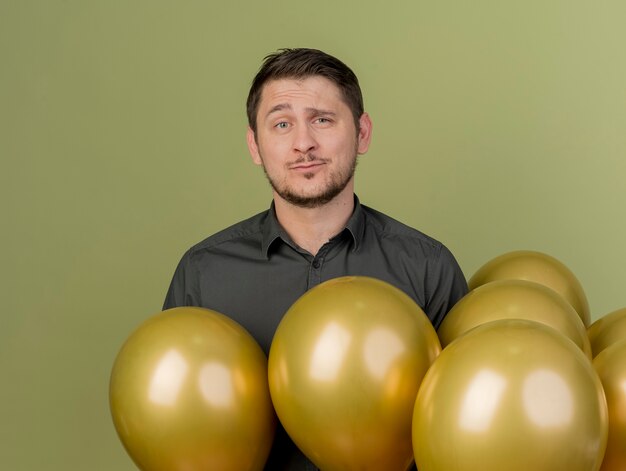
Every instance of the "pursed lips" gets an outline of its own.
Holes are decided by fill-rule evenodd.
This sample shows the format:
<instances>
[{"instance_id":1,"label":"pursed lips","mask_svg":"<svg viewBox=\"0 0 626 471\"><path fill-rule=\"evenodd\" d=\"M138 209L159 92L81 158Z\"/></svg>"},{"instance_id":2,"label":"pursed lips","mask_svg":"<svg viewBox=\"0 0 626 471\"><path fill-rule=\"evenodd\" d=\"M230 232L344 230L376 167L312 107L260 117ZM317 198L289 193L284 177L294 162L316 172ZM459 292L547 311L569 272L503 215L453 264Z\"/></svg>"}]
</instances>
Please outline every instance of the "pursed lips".
<instances>
[{"instance_id":1,"label":"pursed lips","mask_svg":"<svg viewBox=\"0 0 626 471\"><path fill-rule=\"evenodd\" d=\"M313 163L299 164L291 167L292 170L311 170L321 166L324 165L324 162L317 162Z\"/></svg>"},{"instance_id":2,"label":"pursed lips","mask_svg":"<svg viewBox=\"0 0 626 471\"><path fill-rule=\"evenodd\" d=\"M305 160L300 160L293 163L289 166L289 169L294 170L310 170L323 165L327 163L327 159L321 159L318 158L310 160L303 161Z\"/></svg>"}]
</instances>

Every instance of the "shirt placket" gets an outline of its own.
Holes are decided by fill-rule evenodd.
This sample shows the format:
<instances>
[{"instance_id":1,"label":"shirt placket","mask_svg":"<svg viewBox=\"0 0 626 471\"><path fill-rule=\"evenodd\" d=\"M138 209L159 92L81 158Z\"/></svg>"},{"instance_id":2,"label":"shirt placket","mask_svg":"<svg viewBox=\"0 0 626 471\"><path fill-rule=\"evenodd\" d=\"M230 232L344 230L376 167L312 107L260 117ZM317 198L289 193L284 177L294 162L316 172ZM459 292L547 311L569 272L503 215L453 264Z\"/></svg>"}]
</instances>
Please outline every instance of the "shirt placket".
<instances>
[{"instance_id":1,"label":"shirt placket","mask_svg":"<svg viewBox=\"0 0 626 471\"><path fill-rule=\"evenodd\" d=\"M330 249L330 243L323 245L318 252L312 259L309 266L308 284L307 288L310 289L320 284L322 279L321 275L324 262L324 260Z\"/></svg>"}]
</instances>

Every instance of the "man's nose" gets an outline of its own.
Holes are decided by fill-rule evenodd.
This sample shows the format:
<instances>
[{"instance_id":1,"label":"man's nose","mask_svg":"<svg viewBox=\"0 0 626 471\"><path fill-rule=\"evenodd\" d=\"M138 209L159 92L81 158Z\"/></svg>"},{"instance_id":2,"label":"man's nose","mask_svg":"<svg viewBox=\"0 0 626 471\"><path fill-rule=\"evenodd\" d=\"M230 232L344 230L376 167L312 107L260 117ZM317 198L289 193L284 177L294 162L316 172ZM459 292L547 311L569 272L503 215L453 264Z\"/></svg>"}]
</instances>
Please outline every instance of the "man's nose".
<instances>
[{"instance_id":1,"label":"man's nose","mask_svg":"<svg viewBox=\"0 0 626 471\"><path fill-rule=\"evenodd\" d=\"M315 137L312 130L307 125L303 124L298 126L294 135L294 139L293 146L295 151L302 154L306 154L310 152L316 148L317 144Z\"/></svg>"}]
</instances>

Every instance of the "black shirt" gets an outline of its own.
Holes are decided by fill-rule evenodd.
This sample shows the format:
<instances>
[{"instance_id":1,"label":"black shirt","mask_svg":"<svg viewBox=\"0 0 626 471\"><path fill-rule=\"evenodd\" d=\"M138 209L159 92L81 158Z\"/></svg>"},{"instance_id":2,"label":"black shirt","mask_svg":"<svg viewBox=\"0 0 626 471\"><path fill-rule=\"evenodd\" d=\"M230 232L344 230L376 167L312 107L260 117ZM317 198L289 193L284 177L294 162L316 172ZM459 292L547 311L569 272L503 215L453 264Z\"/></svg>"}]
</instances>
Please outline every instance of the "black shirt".
<instances>
[{"instance_id":1,"label":"black shirt","mask_svg":"<svg viewBox=\"0 0 626 471\"><path fill-rule=\"evenodd\" d=\"M164 309L182 306L199 306L211 309L231 317L249 331L267 354L275 331L284 314L295 301L309 289L329 279L349 275L369 276L388 282L405 292L423 309L436 329L452 306L467 292L467 284L462 272L453 256L445 246L428 236L360 203L355 195L355 209L344 230L324 244L315 256L295 244L279 224L273 204L270 209L215 234L189 249L182 258L176 270L164 303ZM298 470L315 469L301 455L288 458L289 453L282 447L292 448L293 444L285 444L284 431L279 430L274 448L266 469L273 470L287 469ZM282 464L278 464L279 454Z\"/></svg>"}]
</instances>

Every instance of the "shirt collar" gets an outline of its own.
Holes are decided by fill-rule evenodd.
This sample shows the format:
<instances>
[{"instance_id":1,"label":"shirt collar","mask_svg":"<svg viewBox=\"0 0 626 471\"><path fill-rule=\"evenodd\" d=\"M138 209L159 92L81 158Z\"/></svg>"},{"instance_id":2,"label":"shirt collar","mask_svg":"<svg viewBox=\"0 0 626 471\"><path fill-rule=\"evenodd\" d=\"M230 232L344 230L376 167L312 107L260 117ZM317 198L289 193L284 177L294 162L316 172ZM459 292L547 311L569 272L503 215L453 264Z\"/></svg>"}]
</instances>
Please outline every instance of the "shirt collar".
<instances>
[{"instance_id":1,"label":"shirt collar","mask_svg":"<svg viewBox=\"0 0 626 471\"><path fill-rule=\"evenodd\" d=\"M296 248L296 245L282 227L279 222L276 215L274 202L272 202L266 217L262 224L262 239L261 247L262 255L265 259L269 259L269 252L270 248L279 238L292 247ZM354 194L354 207L353 212L346 225L344 231L350 234L353 241L353 251L358 250L364 234L365 226L365 218L363 210L358 197Z\"/></svg>"},{"instance_id":2,"label":"shirt collar","mask_svg":"<svg viewBox=\"0 0 626 471\"><path fill-rule=\"evenodd\" d=\"M280 225L276 215L274 202L272 201L270 208L265 219L262 223L262 227L261 254L265 259L269 259L269 250L272 244L279 239L290 240L285 232Z\"/></svg>"},{"instance_id":3,"label":"shirt collar","mask_svg":"<svg viewBox=\"0 0 626 471\"><path fill-rule=\"evenodd\" d=\"M363 209L358 198L355 193L354 198L354 209L352 214L346 225L346 229L353 239L353 251L357 251L363 239L365 228L365 217Z\"/></svg>"}]
</instances>

